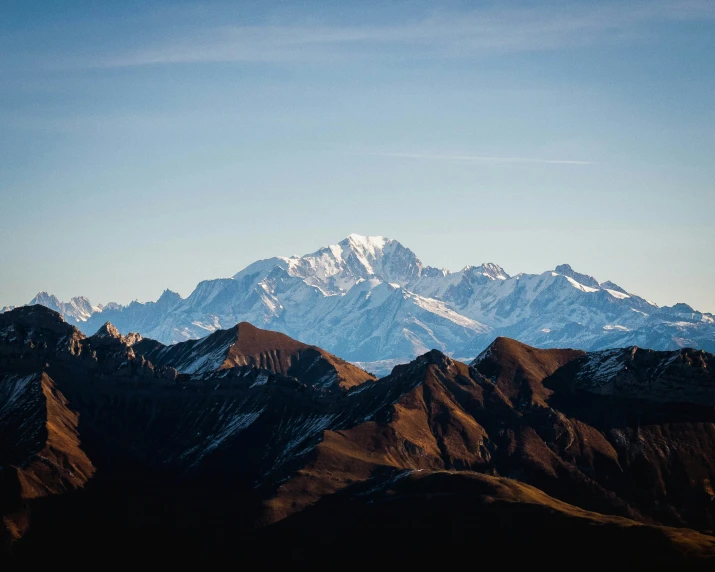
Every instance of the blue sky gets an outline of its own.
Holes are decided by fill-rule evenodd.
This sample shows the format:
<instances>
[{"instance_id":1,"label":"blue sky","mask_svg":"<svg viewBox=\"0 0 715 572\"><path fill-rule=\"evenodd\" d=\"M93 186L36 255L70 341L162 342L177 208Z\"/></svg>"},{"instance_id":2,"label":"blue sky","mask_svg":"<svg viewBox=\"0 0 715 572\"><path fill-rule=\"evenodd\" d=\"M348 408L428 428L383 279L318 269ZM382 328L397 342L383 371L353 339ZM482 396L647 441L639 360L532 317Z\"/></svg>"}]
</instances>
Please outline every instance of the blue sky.
<instances>
[{"instance_id":1,"label":"blue sky","mask_svg":"<svg viewBox=\"0 0 715 572\"><path fill-rule=\"evenodd\" d=\"M41 289L65 298L85 294L95 303L155 300L166 287L188 295L200 279L230 276L257 258L306 253L355 233L396 237L428 264L453 270L487 261L499 263L508 273L542 272L564 262L663 305L684 301L701 310L715 312L715 65L715 3L708 1L474 3L470 2L205 2L36 2L25 0L0 5L0 305L26 303Z\"/></svg>"}]
</instances>

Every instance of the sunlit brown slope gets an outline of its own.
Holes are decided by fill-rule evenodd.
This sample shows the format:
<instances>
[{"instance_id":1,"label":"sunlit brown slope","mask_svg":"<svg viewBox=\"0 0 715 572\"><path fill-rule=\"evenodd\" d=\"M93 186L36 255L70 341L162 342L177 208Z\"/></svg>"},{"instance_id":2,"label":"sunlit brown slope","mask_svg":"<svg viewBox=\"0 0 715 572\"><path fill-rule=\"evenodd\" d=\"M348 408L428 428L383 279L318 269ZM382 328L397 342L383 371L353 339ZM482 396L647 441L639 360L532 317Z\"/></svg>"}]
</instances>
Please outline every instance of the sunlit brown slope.
<instances>
[{"instance_id":1,"label":"sunlit brown slope","mask_svg":"<svg viewBox=\"0 0 715 572\"><path fill-rule=\"evenodd\" d=\"M256 549L269 561L301 563L314 565L348 555L353 564L373 565L376 561L409 567L444 566L445 562L488 562L490 568L545 567L551 570L709 570L715 563L715 538L689 529L648 525L626 518L587 511L554 498L536 488L512 479L462 471L418 471L399 471L391 476L362 485L353 485L266 529ZM276 544L284 548L279 551L271 550Z\"/></svg>"},{"instance_id":2,"label":"sunlit brown slope","mask_svg":"<svg viewBox=\"0 0 715 572\"><path fill-rule=\"evenodd\" d=\"M246 322L242 322L227 330L220 330L202 339L183 342L170 346L165 346L153 340L141 340L132 346L135 352L157 365L167 365L186 373L200 373L243 366L248 366L298 378L304 383L323 388L336 387L348 389L367 381L376 381L374 376L318 347L307 345L279 332L260 329Z\"/></svg>"},{"instance_id":3,"label":"sunlit brown slope","mask_svg":"<svg viewBox=\"0 0 715 572\"><path fill-rule=\"evenodd\" d=\"M535 485L550 495L590 511L625 516L639 521L712 530L715 513L711 483L715 482L715 414L711 407L698 404L669 404L596 395L577 391L562 392L553 380L583 353L570 350L536 350L512 340L498 339L488 353L471 368L434 350L379 382L409 385L408 379L418 383L371 420L342 431L327 431L310 459L294 478L283 484L267 506L264 522L274 522L336 491L398 470L467 470L505 476ZM689 384L687 375L682 375L681 386Z\"/></svg>"},{"instance_id":4,"label":"sunlit brown slope","mask_svg":"<svg viewBox=\"0 0 715 572\"><path fill-rule=\"evenodd\" d=\"M81 445L78 432L78 414L70 408L66 399L46 373L23 376L7 376L0 380L0 439L4 446L0 450L0 456L9 466L4 467L0 489L2 501L4 531L0 531L0 539L8 532L11 538L20 538L28 524L27 501L53 495L58 495L83 487L96 471ZM7 439L10 434L15 439Z\"/></svg>"},{"instance_id":5,"label":"sunlit brown slope","mask_svg":"<svg viewBox=\"0 0 715 572\"><path fill-rule=\"evenodd\" d=\"M498 337L472 364L485 376L496 384L500 391L516 407L535 405L546 406L546 401L553 392L543 386L543 381L560 368L586 352L580 350L560 349L538 349L505 337Z\"/></svg>"}]
</instances>

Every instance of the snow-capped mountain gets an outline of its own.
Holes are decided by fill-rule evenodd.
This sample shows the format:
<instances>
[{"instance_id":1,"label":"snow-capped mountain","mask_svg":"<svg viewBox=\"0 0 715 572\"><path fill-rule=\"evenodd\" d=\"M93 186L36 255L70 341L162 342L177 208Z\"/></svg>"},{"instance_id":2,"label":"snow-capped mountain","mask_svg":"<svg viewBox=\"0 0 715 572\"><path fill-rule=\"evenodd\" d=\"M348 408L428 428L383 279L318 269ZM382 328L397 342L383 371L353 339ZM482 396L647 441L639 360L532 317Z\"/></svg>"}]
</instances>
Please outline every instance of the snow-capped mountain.
<instances>
[{"instance_id":1,"label":"snow-capped mountain","mask_svg":"<svg viewBox=\"0 0 715 572\"><path fill-rule=\"evenodd\" d=\"M88 299L83 296L73 297L69 303L61 302L57 297L46 292L42 291L36 295L28 305L32 305L39 304L59 312L67 320L74 323L86 322L93 314L102 310L102 307L93 307Z\"/></svg>"},{"instance_id":2,"label":"snow-capped mountain","mask_svg":"<svg viewBox=\"0 0 715 572\"><path fill-rule=\"evenodd\" d=\"M167 289L156 302L93 306L81 296L66 304L43 292L32 301L55 309L89 335L109 320L123 333L134 332L167 343L200 338L220 328L229 328L241 321L275 330L324 348L377 373L385 373L394 365L434 348L460 359L472 359L500 334L539 347L570 347L592 350L635 345L663 350L689 346L715 352L715 318L683 304L662 308L609 281L601 282L564 264L543 273L509 276L499 265L488 263L453 272L424 265L411 250L391 238L351 235L340 242L304 256L278 257L257 261L229 278L202 281L186 299Z\"/></svg>"}]
</instances>

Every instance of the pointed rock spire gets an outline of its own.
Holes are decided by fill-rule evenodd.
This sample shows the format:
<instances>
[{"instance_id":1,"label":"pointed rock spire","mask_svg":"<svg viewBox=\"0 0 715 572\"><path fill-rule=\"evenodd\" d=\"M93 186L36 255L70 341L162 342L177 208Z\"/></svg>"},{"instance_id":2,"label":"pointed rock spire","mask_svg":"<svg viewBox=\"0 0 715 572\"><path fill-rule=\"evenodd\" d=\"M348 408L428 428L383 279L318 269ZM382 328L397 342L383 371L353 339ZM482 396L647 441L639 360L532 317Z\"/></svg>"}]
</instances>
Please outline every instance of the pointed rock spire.
<instances>
[{"instance_id":1,"label":"pointed rock spire","mask_svg":"<svg viewBox=\"0 0 715 572\"><path fill-rule=\"evenodd\" d=\"M117 339L121 339L122 336L116 327L108 321L100 327L93 337L108 338L108 337Z\"/></svg>"}]
</instances>

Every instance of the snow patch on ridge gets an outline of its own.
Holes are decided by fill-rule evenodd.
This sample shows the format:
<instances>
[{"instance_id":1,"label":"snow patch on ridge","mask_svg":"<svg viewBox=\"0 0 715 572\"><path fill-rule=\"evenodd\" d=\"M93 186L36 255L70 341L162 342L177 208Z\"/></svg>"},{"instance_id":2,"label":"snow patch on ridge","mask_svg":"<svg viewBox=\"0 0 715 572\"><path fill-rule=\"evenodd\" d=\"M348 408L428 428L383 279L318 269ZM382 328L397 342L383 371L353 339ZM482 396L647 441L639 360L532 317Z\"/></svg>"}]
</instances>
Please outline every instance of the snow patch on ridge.
<instances>
[{"instance_id":1,"label":"snow patch on ridge","mask_svg":"<svg viewBox=\"0 0 715 572\"><path fill-rule=\"evenodd\" d=\"M312 441L331 425L333 421L339 418L339 414L328 414L324 415L309 415L305 417L297 416L284 420L280 421L274 431L274 441L279 441L282 435L290 435L291 437L282 447L281 453L276 460L276 467L280 465L291 458L297 457L311 449L313 444Z\"/></svg>"},{"instance_id":2,"label":"snow patch on ridge","mask_svg":"<svg viewBox=\"0 0 715 572\"><path fill-rule=\"evenodd\" d=\"M21 397L29 388L31 384L37 380L40 374L31 374L26 376L16 375L11 375L4 378L0 384L0 398L1 396L0 414L14 410L17 406L17 402L21 399Z\"/></svg>"},{"instance_id":3,"label":"snow patch on ridge","mask_svg":"<svg viewBox=\"0 0 715 572\"><path fill-rule=\"evenodd\" d=\"M578 282L572 278L568 276L564 277L576 288L584 292L591 293L600 291L599 290L599 289L591 287L586 286Z\"/></svg>"},{"instance_id":4,"label":"snow patch on ridge","mask_svg":"<svg viewBox=\"0 0 715 572\"><path fill-rule=\"evenodd\" d=\"M203 354L204 344L197 344L189 356L180 364L178 368L182 373L193 374L200 374L212 372L218 370L225 361L228 350L228 346L221 346L214 350Z\"/></svg>"},{"instance_id":5,"label":"snow patch on ridge","mask_svg":"<svg viewBox=\"0 0 715 572\"><path fill-rule=\"evenodd\" d=\"M619 373L625 368L625 362L628 351L619 348L589 353L585 363L581 368L577 375L577 379L586 381L593 385L603 385L609 382Z\"/></svg>"},{"instance_id":6,"label":"snow patch on ridge","mask_svg":"<svg viewBox=\"0 0 715 572\"><path fill-rule=\"evenodd\" d=\"M199 443L181 454L179 458L186 458L196 455L192 465L195 466L201 461L201 459L217 448L228 439L236 435L254 423L265 410L266 406L257 411L245 413L232 413L233 403L227 402L222 404L217 414L219 421L219 427L216 431L201 439Z\"/></svg>"},{"instance_id":7,"label":"snow patch on ridge","mask_svg":"<svg viewBox=\"0 0 715 572\"><path fill-rule=\"evenodd\" d=\"M614 290L606 288L605 287L605 291L609 293L612 296L619 299L626 299L631 297L630 295Z\"/></svg>"},{"instance_id":8,"label":"snow patch on ridge","mask_svg":"<svg viewBox=\"0 0 715 572\"><path fill-rule=\"evenodd\" d=\"M435 299L425 298L409 292L406 292L415 302L417 306L434 314L438 315L466 328L479 332L483 332L488 331L488 327L475 320L466 317L447 307L445 303Z\"/></svg>"}]
</instances>

